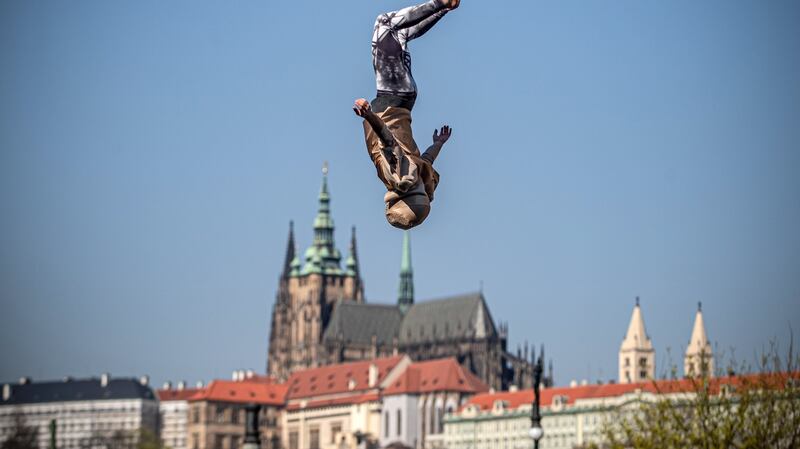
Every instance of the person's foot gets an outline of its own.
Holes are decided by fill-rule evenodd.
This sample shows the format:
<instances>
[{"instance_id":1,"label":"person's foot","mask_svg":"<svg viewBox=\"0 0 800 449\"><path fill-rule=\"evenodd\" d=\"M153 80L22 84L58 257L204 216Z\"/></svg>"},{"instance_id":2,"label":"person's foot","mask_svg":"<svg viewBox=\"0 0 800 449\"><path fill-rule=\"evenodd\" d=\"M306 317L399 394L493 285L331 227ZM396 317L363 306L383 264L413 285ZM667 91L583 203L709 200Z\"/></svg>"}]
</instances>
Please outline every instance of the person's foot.
<instances>
[{"instance_id":1,"label":"person's foot","mask_svg":"<svg viewBox=\"0 0 800 449\"><path fill-rule=\"evenodd\" d=\"M443 0L445 7L452 10L458 8L460 3L460 0Z\"/></svg>"},{"instance_id":2,"label":"person's foot","mask_svg":"<svg viewBox=\"0 0 800 449\"><path fill-rule=\"evenodd\" d=\"M356 115L360 117L364 117L370 110L370 104L367 100L363 98L358 98L354 104L353 109Z\"/></svg>"}]
</instances>

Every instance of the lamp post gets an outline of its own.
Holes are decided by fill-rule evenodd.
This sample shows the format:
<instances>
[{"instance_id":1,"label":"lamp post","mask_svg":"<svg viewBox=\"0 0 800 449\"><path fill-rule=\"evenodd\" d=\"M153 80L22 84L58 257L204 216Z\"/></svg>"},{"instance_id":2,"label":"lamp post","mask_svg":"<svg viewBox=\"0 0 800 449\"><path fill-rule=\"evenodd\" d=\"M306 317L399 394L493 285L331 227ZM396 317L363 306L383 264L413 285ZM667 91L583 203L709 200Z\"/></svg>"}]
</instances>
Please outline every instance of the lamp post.
<instances>
[{"instance_id":1,"label":"lamp post","mask_svg":"<svg viewBox=\"0 0 800 449\"><path fill-rule=\"evenodd\" d=\"M534 440L534 449L539 449L539 440L543 437L544 433L541 425L540 402L540 386L543 369L543 347L537 361L535 361L533 370L534 378L533 388L534 390L534 401L532 405L531 428L529 431L529 436Z\"/></svg>"},{"instance_id":2,"label":"lamp post","mask_svg":"<svg viewBox=\"0 0 800 449\"><path fill-rule=\"evenodd\" d=\"M245 430L244 443L241 449L260 449L259 415L261 406L257 404L251 403L245 406L246 415L245 416Z\"/></svg>"}]
</instances>

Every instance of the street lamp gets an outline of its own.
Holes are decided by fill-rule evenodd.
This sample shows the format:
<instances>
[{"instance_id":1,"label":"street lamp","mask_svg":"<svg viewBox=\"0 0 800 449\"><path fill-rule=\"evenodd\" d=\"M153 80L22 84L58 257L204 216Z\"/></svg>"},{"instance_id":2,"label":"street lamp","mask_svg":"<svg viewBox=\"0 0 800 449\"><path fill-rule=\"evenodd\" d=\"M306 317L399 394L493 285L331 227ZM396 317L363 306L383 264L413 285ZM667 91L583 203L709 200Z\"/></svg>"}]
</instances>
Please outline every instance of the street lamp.
<instances>
[{"instance_id":1,"label":"street lamp","mask_svg":"<svg viewBox=\"0 0 800 449\"><path fill-rule=\"evenodd\" d=\"M261 407L259 404L250 403L245 406L246 415L245 420L245 432L244 443L241 449L260 449L260 443L259 420L259 414Z\"/></svg>"},{"instance_id":2,"label":"street lamp","mask_svg":"<svg viewBox=\"0 0 800 449\"><path fill-rule=\"evenodd\" d=\"M541 354L535 362L533 371L534 377L533 390L534 388L534 401L532 405L531 428L529 431L529 436L534 440L534 449L539 449L539 440L544 436L544 431L541 425L540 402L540 386L543 369L543 348L542 346Z\"/></svg>"}]
</instances>

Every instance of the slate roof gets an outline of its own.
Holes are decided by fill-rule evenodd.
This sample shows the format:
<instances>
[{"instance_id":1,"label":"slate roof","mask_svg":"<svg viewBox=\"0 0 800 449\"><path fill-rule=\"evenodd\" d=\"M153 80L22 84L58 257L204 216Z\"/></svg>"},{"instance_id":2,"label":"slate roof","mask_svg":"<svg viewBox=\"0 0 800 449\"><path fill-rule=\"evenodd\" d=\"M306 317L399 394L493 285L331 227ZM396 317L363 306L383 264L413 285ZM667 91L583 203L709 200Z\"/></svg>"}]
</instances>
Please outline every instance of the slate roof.
<instances>
[{"instance_id":1,"label":"slate roof","mask_svg":"<svg viewBox=\"0 0 800 449\"><path fill-rule=\"evenodd\" d=\"M377 338L378 344L391 344L394 337L398 337L399 344L437 341L452 338L481 338L497 334L492 317L481 293L471 293L463 295L420 302L413 304L404 316L397 305L342 302L336 305L332 316L323 336L323 342L335 342L340 334L346 342L369 345L374 334Z\"/></svg>"},{"instance_id":2,"label":"slate roof","mask_svg":"<svg viewBox=\"0 0 800 449\"><path fill-rule=\"evenodd\" d=\"M492 317L481 293L472 293L464 295L416 303L407 312L400 327L399 340L401 344L455 338L481 338L497 334Z\"/></svg>"},{"instance_id":3,"label":"slate roof","mask_svg":"<svg viewBox=\"0 0 800 449\"><path fill-rule=\"evenodd\" d=\"M11 394L9 400L0 400L0 405L41 403L54 402L123 399L135 399L152 400L156 399L155 393L149 386L141 384L137 379L125 378L110 379L107 386L103 387L99 378L90 379L42 382L25 384L11 384Z\"/></svg>"},{"instance_id":4,"label":"slate roof","mask_svg":"<svg viewBox=\"0 0 800 449\"><path fill-rule=\"evenodd\" d=\"M341 334L345 342L370 345L372 341L372 336L376 335L378 345L384 344L388 345L392 344L392 339L397 336L403 316L399 309L396 305L376 304L365 304L350 302L341 302L335 306L333 314L323 336L323 342L334 342Z\"/></svg>"}]
</instances>

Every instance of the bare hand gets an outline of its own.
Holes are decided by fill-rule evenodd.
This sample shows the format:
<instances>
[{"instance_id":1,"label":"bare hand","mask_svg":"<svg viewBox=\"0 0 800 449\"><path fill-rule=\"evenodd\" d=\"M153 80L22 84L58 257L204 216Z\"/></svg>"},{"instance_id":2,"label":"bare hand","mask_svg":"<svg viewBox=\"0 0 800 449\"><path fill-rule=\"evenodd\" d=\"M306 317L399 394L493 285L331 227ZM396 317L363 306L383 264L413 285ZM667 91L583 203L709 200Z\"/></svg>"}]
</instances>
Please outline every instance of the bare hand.
<instances>
[{"instance_id":1,"label":"bare hand","mask_svg":"<svg viewBox=\"0 0 800 449\"><path fill-rule=\"evenodd\" d=\"M370 104L367 100L363 98L358 98L355 102L353 109L356 115L360 117L364 117L371 109Z\"/></svg>"},{"instance_id":2,"label":"bare hand","mask_svg":"<svg viewBox=\"0 0 800 449\"><path fill-rule=\"evenodd\" d=\"M443 145L450 137L452 133L452 129L447 125L443 125L440 130L434 130L433 137L433 143L436 144Z\"/></svg>"},{"instance_id":3,"label":"bare hand","mask_svg":"<svg viewBox=\"0 0 800 449\"><path fill-rule=\"evenodd\" d=\"M460 3L460 0L444 0L443 2L445 6L445 8L452 10L458 8Z\"/></svg>"}]
</instances>

